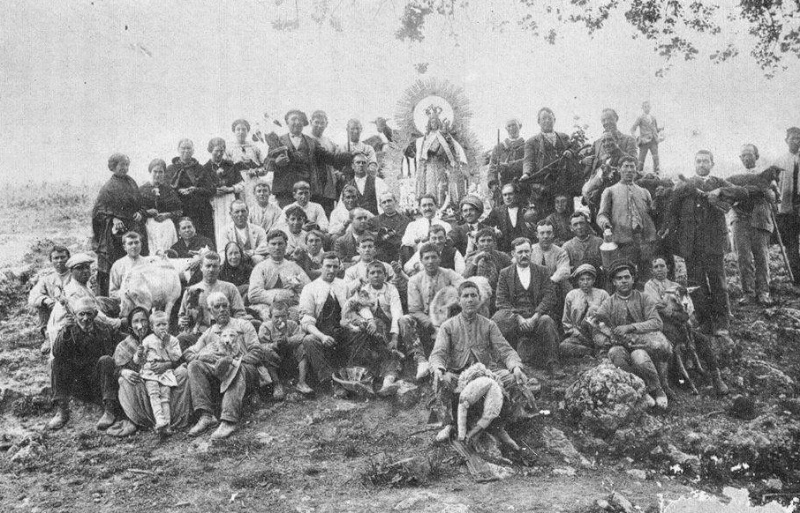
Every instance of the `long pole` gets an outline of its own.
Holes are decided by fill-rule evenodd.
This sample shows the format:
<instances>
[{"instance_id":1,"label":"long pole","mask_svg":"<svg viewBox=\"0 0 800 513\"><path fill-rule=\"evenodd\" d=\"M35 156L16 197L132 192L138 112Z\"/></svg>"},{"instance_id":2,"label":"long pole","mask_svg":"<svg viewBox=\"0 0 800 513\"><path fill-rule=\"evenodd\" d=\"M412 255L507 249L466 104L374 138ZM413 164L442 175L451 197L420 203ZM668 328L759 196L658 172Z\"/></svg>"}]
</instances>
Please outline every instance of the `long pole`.
<instances>
[{"instance_id":1,"label":"long pole","mask_svg":"<svg viewBox=\"0 0 800 513\"><path fill-rule=\"evenodd\" d=\"M773 225L775 229L777 241L780 248L783 259L786 269L791 281L794 282L795 280L789 261L784 244L783 243L781 234L776 221L775 215L771 207L770 209L770 214Z\"/></svg>"}]
</instances>

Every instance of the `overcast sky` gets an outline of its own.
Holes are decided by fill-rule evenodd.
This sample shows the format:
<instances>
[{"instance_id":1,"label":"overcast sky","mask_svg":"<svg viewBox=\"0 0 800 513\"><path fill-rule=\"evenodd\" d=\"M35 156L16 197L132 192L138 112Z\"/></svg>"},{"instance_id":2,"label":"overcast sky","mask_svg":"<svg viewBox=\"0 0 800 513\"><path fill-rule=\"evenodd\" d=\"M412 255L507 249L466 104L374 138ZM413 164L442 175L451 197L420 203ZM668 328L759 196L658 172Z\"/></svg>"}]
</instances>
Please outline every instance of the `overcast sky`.
<instances>
[{"instance_id":1,"label":"overcast sky","mask_svg":"<svg viewBox=\"0 0 800 513\"><path fill-rule=\"evenodd\" d=\"M331 120L328 136L344 142L344 126L348 118L392 117L403 91L421 77L438 77L463 87L473 109L472 129L488 150L508 116L520 116L526 138L538 132L535 113L544 104L556 110L557 128L570 133L575 115L588 124L591 137L598 136L600 109L614 106L621 115L620 128L627 132L645 98L652 100L654 113L669 137L661 149L667 172L691 172L692 153L702 147L713 150L721 168L734 166L742 142L758 143L766 160L782 152L785 127L800 124L800 100L796 91L800 67L791 60L789 70L768 81L746 53L729 62L714 66L708 58L676 63L663 79L654 73L665 64L642 38L634 39L626 24L614 20L592 40L579 27L565 28L555 46L520 31L513 23L498 29L503 13L521 9L517 0L477 1L453 23L430 23L424 43L400 43L394 37L403 0L316 0L316 5L329 4L343 31L313 22L310 0L300 0L300 28L292 32L274 30L272 21L294 18L293 0L245 0L233 2L147 1L126 2L82 1L63 3L33 0L5 4L0 26L2 85L0 92L0 118L6 143L2 147L2 177L13 182L66 179L76 182L106 180L108 155L119 150L132 157L132 176L143 183L148 161L157 157L170 161L181 136L194 139L198 161L207 161L206 143L214 135L231 139L230 122L239 117L258 119L265 110L282 118L287 108L326 109ZM740 27L728 24L714 41L748 42ZM427 74L419 75L413 65L428 62ZM456 40L448 35L452 29L461 34Z\"/></svg>"}]
</instances>

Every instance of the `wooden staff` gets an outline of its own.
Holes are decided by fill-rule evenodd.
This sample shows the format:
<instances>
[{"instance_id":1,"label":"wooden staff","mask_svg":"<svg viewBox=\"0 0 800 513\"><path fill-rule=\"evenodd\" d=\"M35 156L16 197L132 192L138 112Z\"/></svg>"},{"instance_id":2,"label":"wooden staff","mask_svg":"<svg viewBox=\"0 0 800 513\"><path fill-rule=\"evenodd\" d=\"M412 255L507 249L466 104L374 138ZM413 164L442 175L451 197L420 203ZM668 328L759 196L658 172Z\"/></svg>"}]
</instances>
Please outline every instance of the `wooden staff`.
<instances>
[{"instance_id":1,"label":"wooden staff","mask_svg":"<svg viewBox=\"0 0 800 513\"><path fill-rule=\"evenodd\" d=\"M781 234L776 221L775 214L770 206L770 215L774 228L775 228L776 236L787 272L791 281L794 282L794 277L787 254L786 249L783 243Z\"/></svg>"}]
</instances>

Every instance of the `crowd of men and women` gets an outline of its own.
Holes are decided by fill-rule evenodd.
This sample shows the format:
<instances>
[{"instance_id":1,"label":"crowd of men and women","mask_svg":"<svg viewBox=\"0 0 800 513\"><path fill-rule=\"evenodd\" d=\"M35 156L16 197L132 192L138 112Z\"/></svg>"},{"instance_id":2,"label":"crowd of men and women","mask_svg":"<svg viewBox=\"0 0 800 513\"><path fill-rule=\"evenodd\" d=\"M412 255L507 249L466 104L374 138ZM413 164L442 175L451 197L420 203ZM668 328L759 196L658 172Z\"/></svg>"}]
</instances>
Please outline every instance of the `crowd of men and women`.
<instances>
[{"instance_id":1,"label":"crowd of men and women","mask_svg":"<svg viewBox=\"0 0 800 513\"><path fill-rule=\"evenodd\" d=\"M723 259L728 243L725 204L733 205L733 232L744 294L741 302L770 303L767 253L776 218L795 274L800 278L800 192L798 188L799 128L787 131L788 152L777 164L782 170L777 199L769 187L738 186L711 175L715 161L710 151L696 151L694 175L675 183L657 176L659 131L647 104L633 128L637 138L618 131L616 111L602 112L603 136L590 146L555 130L555 114L545 107L539 113L540 134L524 140L518 120L507 122L508 137L494 149L489 160L490 186L500 194L487 202L475 195L462 196L448 218L434 195L419 194L417 218L399 210L397 197L380 178L375 148L360 141L361 123L350 120L348 147L339 147L326 138L327 115L314 111L309 134L306 114L294 109L285 118L289 131L265 150L248 140L250 126L244 119L233 122L234 142L215 137L206 145L210 158L203 166L195 158L193 141L182 140L170 165L157 158L148 165L152 180L140 187L128 176L129 158L117 153L108 158L112 177L98 195L92 214L96 258L55 246L50 256L55 271L40 278L29 296L47 333L56 413L48 427L59 430L69 420L69 396L101 397L106 408L97 426L119 436L153 426L161 433L189 426L192 437L220 422L212 438L227 438L241 421L246 397L267 390L278 401L291 391L305 395L328 389L338 398L347 394L336 374L344 367L362 366L378 379L378 396L393 395L403 375L420 380L431 374L444 406L442 440L451 435L452 415L448 405L463 387L458 375L475 364L498 370L506 388L526 386L523 364L544 367L554 379L564 377L563 359L603 356L645 380L649 405L666 409L671 392L666 371L673 349L696 331L699 351L711 371L716 391L727 394L709 339L727 334L730 314ZM114 312L126 272L148 262L142 255L166 253L175 258L193 258L197 265L182 275L184 289L177 314L135 307L123 318ZM693 302L680 301L686 290L670 279L675 255L684 258ZM758 171L758 148L750 143L742 147L743 173ZM585 174L579 184L563 182L578 165ZM646 153L652 152L655 173L642 174ZM575 208L576 184L587 208ZM96 264L96 287L89 279Z\"/></svg>"}]
</instances>

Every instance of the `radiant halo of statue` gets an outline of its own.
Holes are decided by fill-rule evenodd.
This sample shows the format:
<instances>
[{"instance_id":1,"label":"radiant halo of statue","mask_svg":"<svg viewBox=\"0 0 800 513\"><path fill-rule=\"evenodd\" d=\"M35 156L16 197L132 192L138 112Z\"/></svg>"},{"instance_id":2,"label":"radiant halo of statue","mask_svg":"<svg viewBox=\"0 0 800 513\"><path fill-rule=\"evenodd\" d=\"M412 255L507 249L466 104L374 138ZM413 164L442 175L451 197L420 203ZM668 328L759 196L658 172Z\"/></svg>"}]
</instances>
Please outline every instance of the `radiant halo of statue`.
<instances>
[{"instance_id":1,"label":"radiant halo of statue","mask_svg":"<svg viewBox=\"0 0 800 513\"><path fill-rule=\"evenodd\" d=\"M437 95L429 95L418 102L414 108L413 113L414 124L417 130L424 135L427 131L427 127L429 120L429 109L432 107L438 107L440 110L438 116L443 123L446 119L452 125L455 121L455 114L453 108L447 100Z\"/></svg>"}]
</instances>

